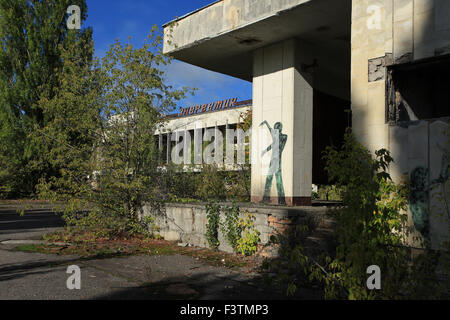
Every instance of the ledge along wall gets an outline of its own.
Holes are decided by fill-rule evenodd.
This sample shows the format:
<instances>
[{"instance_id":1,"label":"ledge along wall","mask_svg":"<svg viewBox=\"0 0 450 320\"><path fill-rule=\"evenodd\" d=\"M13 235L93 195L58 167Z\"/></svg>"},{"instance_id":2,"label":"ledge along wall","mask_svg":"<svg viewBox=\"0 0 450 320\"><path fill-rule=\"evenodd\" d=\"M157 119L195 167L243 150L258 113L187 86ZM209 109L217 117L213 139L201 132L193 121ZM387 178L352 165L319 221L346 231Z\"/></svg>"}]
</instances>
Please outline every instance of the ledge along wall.
<instances>
[{"instance_id":1,"label":"ledge along wall","mask_svg":"<svg viewBox=\"0 0 450 320\"><path fill-rule=\"evenodd\" d=\"M260 206L247 204L240 206L241 217L247 211L255 216L254 225L260 233L260 241L258 254L264 256L273 257L277 256L277 247L268 245L272 235L275 236L299 225L309 225L313 224L318 232L313 238L311 237L312 244L318 248L325 244L326 239L332 233L334 226L334 221L327 216L327 207L303 207L293 208L270 206ZM160 229L159 233L165 240L172 241L177 241L200 247L208 247L206 236L206 226L207 222L206 209L204 204L172 204L166 204L164 214L155 214L147 205L143 209L143 216L151 215L155 217L155 223ZM219 250L232 253L233 251L219 228ZM222 222L225 218L222 212L220 216ZM231 206L231 203L222 204L222 206L226 205Z\"/></svg>"}]
</instances>

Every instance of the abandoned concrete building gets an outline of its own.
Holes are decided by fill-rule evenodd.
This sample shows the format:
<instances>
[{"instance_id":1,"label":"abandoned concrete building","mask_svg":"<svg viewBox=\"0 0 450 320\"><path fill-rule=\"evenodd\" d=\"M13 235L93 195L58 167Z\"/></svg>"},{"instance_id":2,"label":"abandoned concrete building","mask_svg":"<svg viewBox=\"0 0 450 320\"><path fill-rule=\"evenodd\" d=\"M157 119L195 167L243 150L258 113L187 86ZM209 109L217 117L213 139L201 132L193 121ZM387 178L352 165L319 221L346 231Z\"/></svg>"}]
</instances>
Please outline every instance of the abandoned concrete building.
<instances>
[{"instance_id":1,"label":"abandoned concrete building","mask_svg":"<svg viewBox=\"0 0 450 320\"><path fill-rule=\"evenodd\" d=\"M183 149L187 149L191 148L190 142L199 136L202 142L206 129L211 129L220 131L222 136L226 136L226 129L236 130L241 122L251 108L252 100L237 101L237 97L231 99L223 100L189 107L181 108L179 113L172 114L167 116L165 126L155 131L157 147L162 151L162 163L168 163L173 160L172 155L174 150L174 146L178 143L184 144ZM183 155L183 164L199 164L204 163L201 154L199 163L188 151L189 156L185 159L182 149L180 153ZM184 135L189 135L189 145L187 147L188 139L184 139ZM216 141L213 137L211 140Z\"/></svg>"},{"instance_id":2,"label":"abandoned concrete building","mask_svg":"<svg viewBox=\"0 0 450 320\"><path fill-rule=\"evenodd\" d=\"M210 70L253 82L252 121L254 128L265 122L273 126L278 125L286 137L281 164L281 170L285 201L288 206L311 206L311 184L323 182L324 177L320 154L327 145L339 142L346 127L351 126L354 134L371 152L383 148L389 149L395 161L389 170L396 182L407 176L416 184L410 206L410 217L423 216L424 210L430 214L417 232L431 237L431 243L436 246L448 237L449 168L450 70L450 1L446 0L219 0L164 25L165 38L164 52L179 60ZM267 172L261 159L254 159L251 171L251 197L253 202L260 202L263 198ZM263 151L266 147L257 136L250 147ZM270 202L281 203L276 188L271 188ZM260 135L259 131L253 130L252 135ZM432 211L444 213L431 216ZM443 191L444 197L435 196Z\"/></svg>"}]
</instances>

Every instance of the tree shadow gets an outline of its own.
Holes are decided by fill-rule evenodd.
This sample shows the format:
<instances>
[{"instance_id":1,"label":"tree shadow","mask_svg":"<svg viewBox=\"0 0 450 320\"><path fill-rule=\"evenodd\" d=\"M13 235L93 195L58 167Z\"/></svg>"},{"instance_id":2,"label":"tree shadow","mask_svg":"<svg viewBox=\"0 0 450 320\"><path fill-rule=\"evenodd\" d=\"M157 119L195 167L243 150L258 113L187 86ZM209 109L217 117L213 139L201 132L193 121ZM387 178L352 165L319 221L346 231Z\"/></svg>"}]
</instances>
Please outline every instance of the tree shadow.
<instances>
[{"instance_id":1,"label":"tree shadow","mask_svg":"<svg viewBox=\"0 0 450 320\"><path fill-rule=\"evenodd\" d=\"M64 220L61 218L61 214L53 212L49 209L33 209L25 210L24 215L20 215L15 208L10 207L8 208L0 208L0 234L7 234L17 232L27 232L27 230L47 228L52 228L63 227L65 224Z\"/></svg>"}]
</instances>

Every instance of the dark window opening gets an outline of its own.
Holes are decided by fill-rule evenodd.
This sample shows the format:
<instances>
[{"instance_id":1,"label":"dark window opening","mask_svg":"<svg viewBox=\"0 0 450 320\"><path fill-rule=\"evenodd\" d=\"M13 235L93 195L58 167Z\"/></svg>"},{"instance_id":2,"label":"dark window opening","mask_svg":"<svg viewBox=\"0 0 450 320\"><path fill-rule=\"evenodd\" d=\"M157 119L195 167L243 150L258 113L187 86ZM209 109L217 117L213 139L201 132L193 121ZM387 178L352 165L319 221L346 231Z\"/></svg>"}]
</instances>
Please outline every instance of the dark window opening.
<instances>
[{"instance_id":1,"label":"dark window opening","mask_svg":"<svg viewBox=\"0 0 450 320\"><path fill-rule=\"evenodd\" d=\"M393 66L388 68L387 91L387 121L391 123L396 123L400 121L412 121L445 117L450 116L450 56L430 59L426 61Z\"/></svg>"},{"instance_id":2,"label":"dark window opening","mask_svg":"<svg viewBox=\"0 0 450 320\"><path fill-rule=\"evenodd\" d=\"M325 168L326 163L323 158L323 153L327 146L331 146L340 147L343 141L346 128L351 127L350 102L324 93L314 89L313 108L313 159L312 182L315 184L329 184L328 177Z\"/></svg>"}]
</instances>

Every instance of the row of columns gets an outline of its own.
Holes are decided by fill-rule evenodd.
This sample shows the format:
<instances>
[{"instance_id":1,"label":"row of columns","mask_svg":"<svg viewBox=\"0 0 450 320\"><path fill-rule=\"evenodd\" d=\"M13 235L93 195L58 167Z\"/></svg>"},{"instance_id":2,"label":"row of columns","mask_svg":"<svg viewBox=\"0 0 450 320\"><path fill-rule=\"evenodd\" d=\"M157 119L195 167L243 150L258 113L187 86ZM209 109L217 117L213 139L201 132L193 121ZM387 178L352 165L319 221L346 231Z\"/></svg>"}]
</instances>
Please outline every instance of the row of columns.
<instances>
[{"instance_id":1,"label":"row of columns","mask_svg":"<svg viewBox=\"0 0 450 320\"><path fill-rule=\"evenodd\" d=\"M184 132L179 130L174 132L159 133L159 137L158 146L160 150L163 150L163 135L166 135L167 138L166 143L167 146L166 151L166 162L168 165L171 160L171 154L172 150L171 146L172 138L173 134L175 134L175 142L178 143L180 139L180 134L182 133L184 138L188 135L188 131L185 126ZM198 163L201 162L203 156L202 151L202 145L198 145L194 144L194 163ZM190 157L191 151L190 139L183 138L184 146L184 157ZM194 141L198 141L203 138L203 128L197 128L193 130L194 132ZM214 138L214 148L215 152L223 152L219 147L219 141L217 138ZM218 135L219 128L216 121L214 129L215 131L215 137L219 136ZM229 128L228 120L227 119L225 127L227 131ZM200 150L197 149L200 148Z\"/></svg>"}]
</instances>

